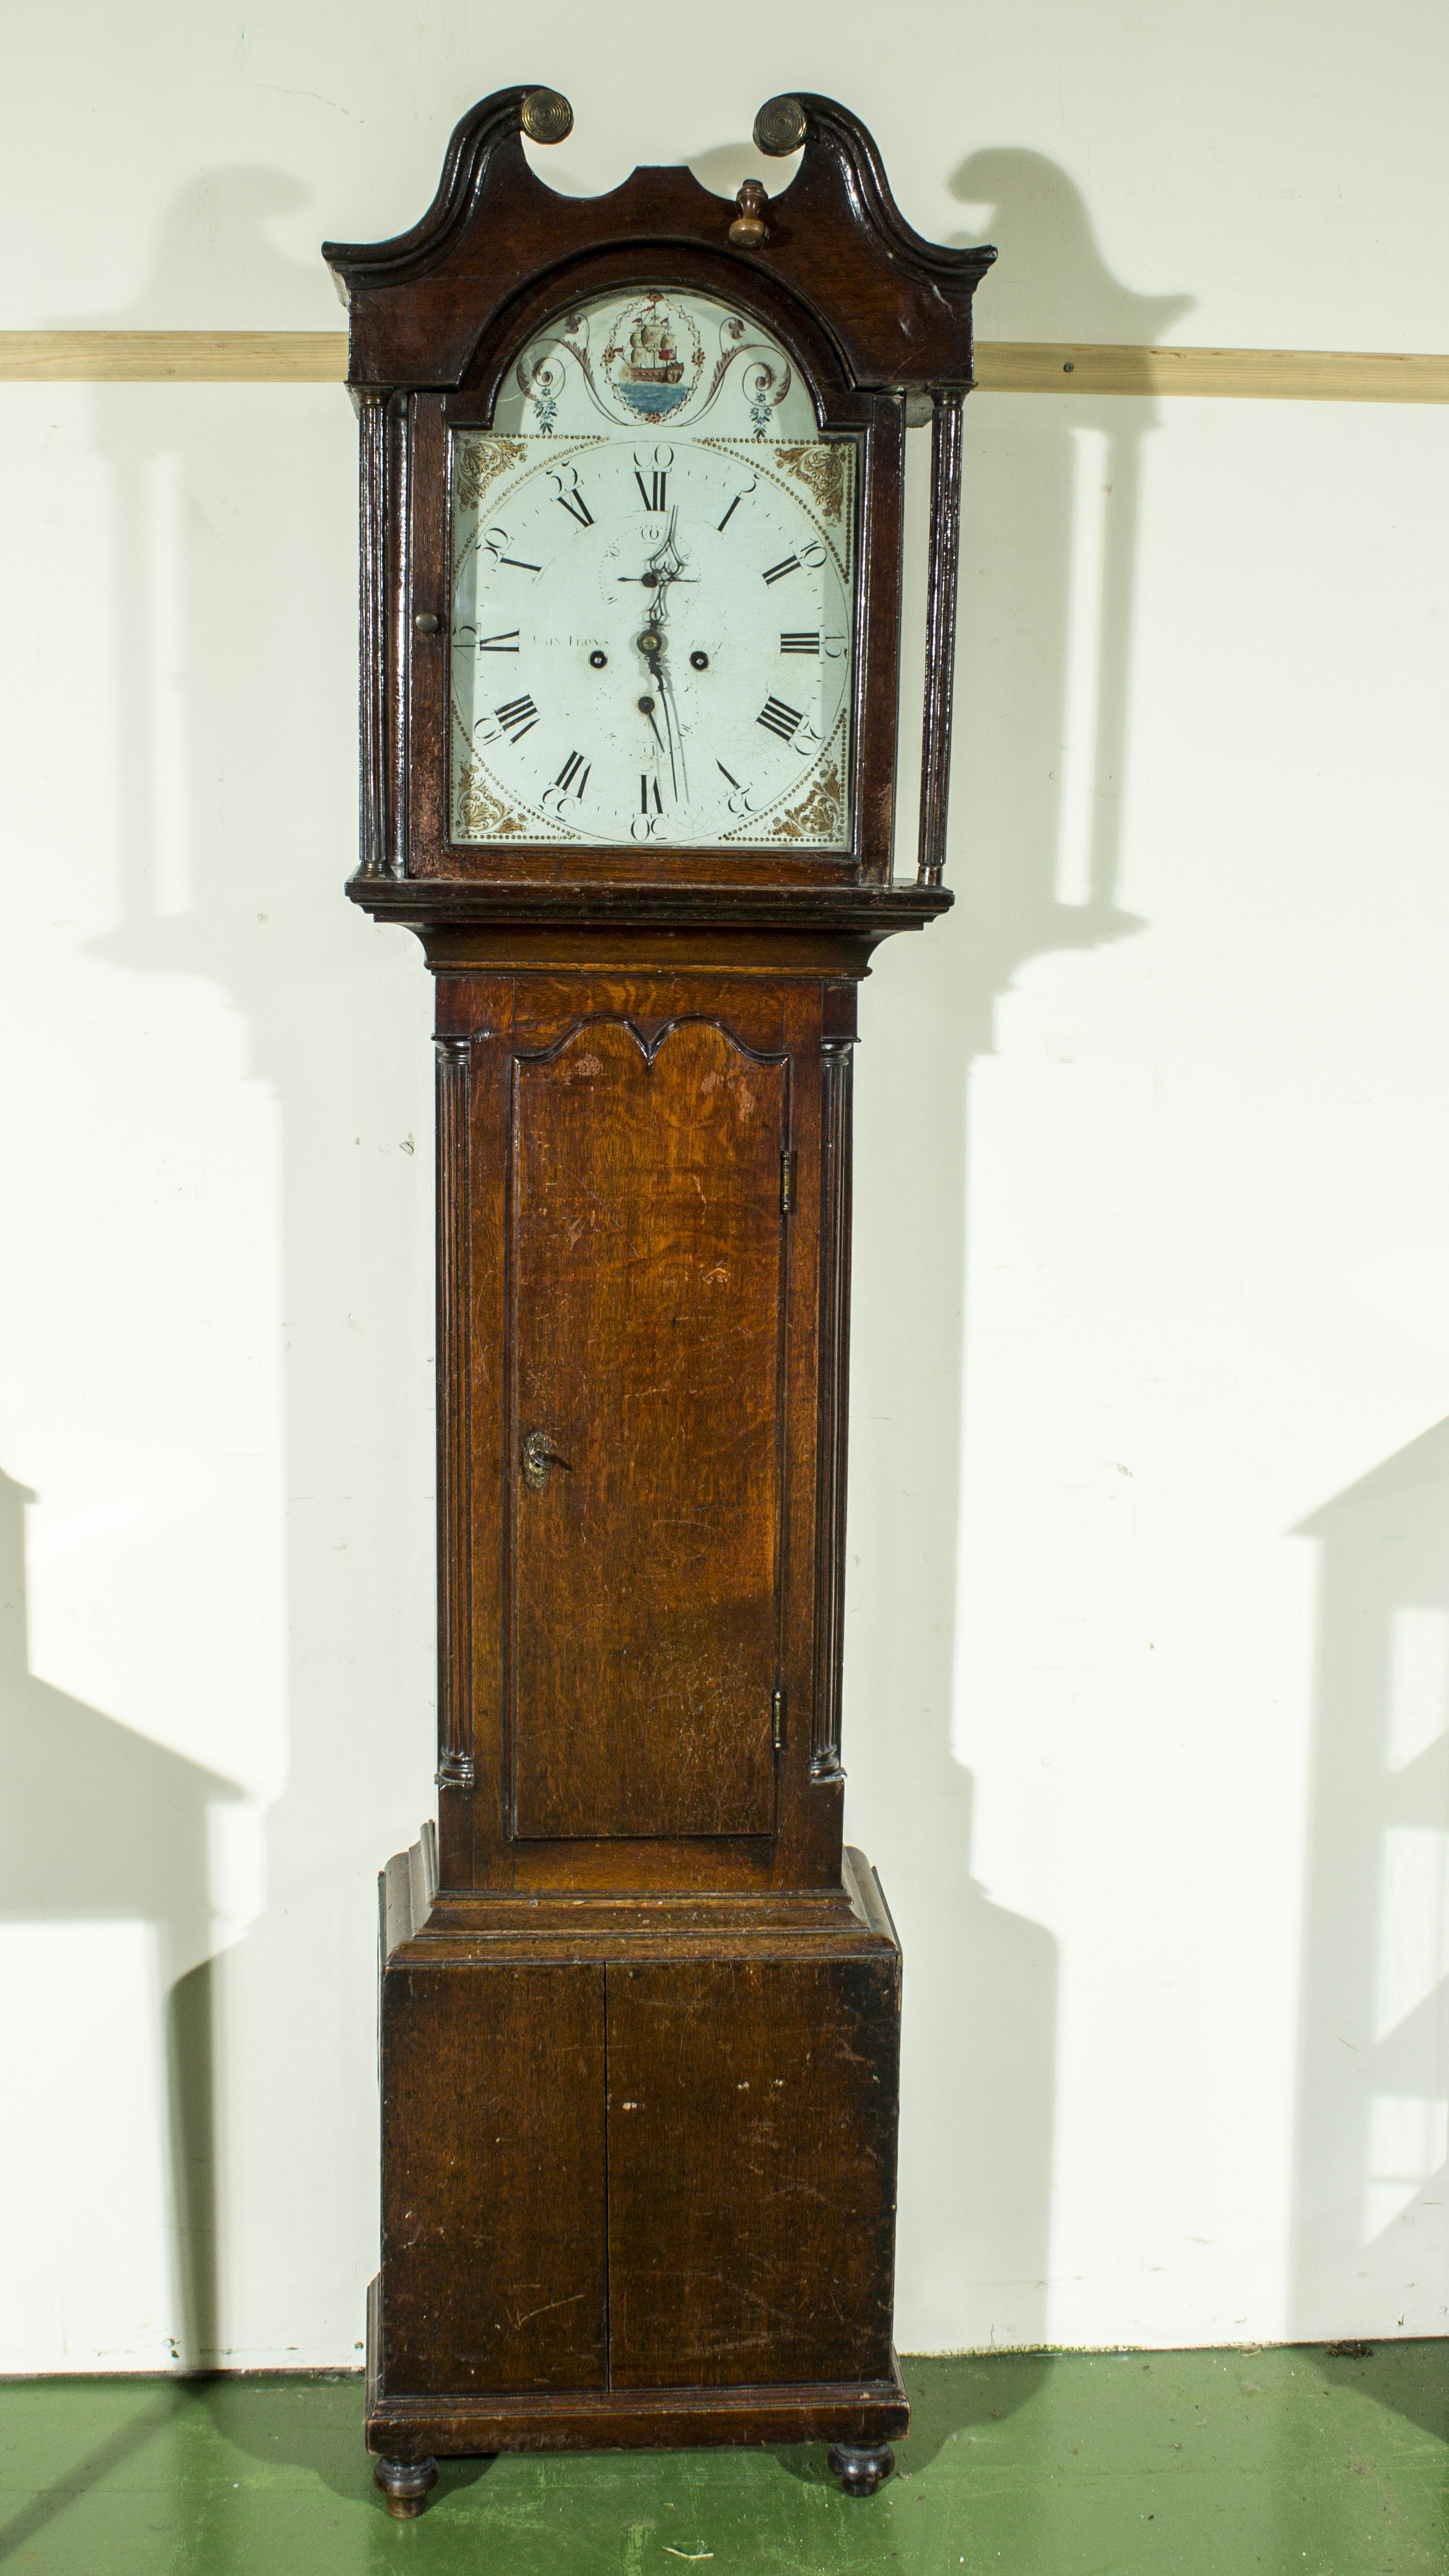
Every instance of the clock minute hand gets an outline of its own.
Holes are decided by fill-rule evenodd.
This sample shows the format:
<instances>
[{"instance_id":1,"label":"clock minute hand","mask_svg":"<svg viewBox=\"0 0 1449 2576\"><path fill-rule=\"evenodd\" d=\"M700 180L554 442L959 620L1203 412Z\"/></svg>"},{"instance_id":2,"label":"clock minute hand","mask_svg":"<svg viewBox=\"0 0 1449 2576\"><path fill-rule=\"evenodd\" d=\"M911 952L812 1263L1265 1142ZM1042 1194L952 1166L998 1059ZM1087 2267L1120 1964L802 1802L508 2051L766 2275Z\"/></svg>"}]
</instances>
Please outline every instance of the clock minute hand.
<instances>
[{"instance_id":1,"label":"clock minute hand","mask_svg":"<svg viewBox=\"0 0 1449 2576\"><path fill-rule=\"evenodd\" d=\"M660 749L667 749L670 762L672 791L677 802L680 791L679 768L683 750L676 758L676 741L670 689L663 663L664 637L656 629L658 622L651 612L651 624L637 640L664 709L667 742L661 740L655 719L653 702L646 698L639 700L641 712L645 713Z\"/></svg>"},{"instance_id":2,"label":"clock minute hand","mask_svg":"<svg viewBox=\"0 0 1449 2576\"><path fill-rule=\"evenodd\" d=\"M659 692L664 711L674 793L678 800L682 776L684 793L688 793L687 768L684 757L683 730L679 725L673 703L673 691L664 663L664 638L660 633L654 640L653 650L646 653L649 668Z\"/></svg>"},{"instance_id":3,"label":"clock minute hand","mask_svg":"<svg viewBox=\"0 0 1449 2576\"><path fill-rule=\"evenodd\" d=\"M668 612L668 588L683 575L684 560L676 543L677 509L671 513L666 536L649 560L649 568L640 579L653 587L655 595L649 609L647 623L637 642L663 704L670 762L672 790L678 801L682 771L687 794L687 774L672 701L672 692L664 665L664 627ZM658 739L652 711L648 717Z\"/></svg>"},{"instance_id":4,"label":"clock minute hand","mask_svg":"<svg viewBox=\"0 0 1449 2576\"><path fill-rule=\"evenodd\" d=\"M680 793L680 772L684 770L682 739L678 746L678 761L676 765L676 728L673 715L670 690L661 670L658 679L666 724L673 790L677 803ZM687 795L687 770L684 774L684 788Z\"/></svg>"}]
</instances>

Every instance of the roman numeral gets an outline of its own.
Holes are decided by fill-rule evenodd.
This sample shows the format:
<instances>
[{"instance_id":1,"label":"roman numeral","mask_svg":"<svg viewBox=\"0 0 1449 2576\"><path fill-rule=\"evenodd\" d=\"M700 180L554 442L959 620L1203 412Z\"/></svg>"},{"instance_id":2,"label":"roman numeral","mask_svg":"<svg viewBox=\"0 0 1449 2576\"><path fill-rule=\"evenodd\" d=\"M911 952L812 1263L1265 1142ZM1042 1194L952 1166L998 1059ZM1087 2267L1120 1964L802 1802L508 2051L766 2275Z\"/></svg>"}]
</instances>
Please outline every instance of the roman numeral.
<instances>
[{"instance_id":1,"label":"roman numeral","mask_svg":"<svg viewBox=\"0 0 1449 2576\"><path fill-rule=\"evenodd\" d=\"M803 719L803 711L797 711L771 694L756 721L786 742L790 741Z\"/></svg>"},{"instance_id":2,"label":"roman numeral","mask_svg":"<svg viewBox=\"0 0 1449 2576\"><path fill-rule=\"evenodd\" d=\"M590 774L591 764L583 764L582 755L575 752L570 754L554 783L562 792L568 792L571 787L576 798L582 798ZM577 781L574 786L575 774L581 771Z\"/></svg>"},{"instance_id":3,"label":"roman numeral","mask_svg":"<svg viewBox=\"0 0 1449 2576\"><path fill-rule=\"evenodd\" d=\"M492 637L479 639L477 647L478 652L504 652L517 653L519 649L519 630L510 630Z\"/></svg>"},{"instance_id":4,"label":"roman numeral","mask_svg":"<svg viewBox=\"0 0 1449 2576\"><path fill-rule=\"evenodd\" d=\"M580 526L594 525L593 516L579 489L575 488L571 492L556 494L555 499L576 521Z\"/></svg>"},{"instance_id":5,"label":"roman numeral","mask_svg":"<svg viewBox=\"0 0 1449 2576\"><path fill-rule=\"evenodd\" d=\"M771 584L800 568L800 557L793 553L764 572L762 577L767 584Z\"/></svg>"},{"instance_id":6,"label":"roman numeral","mask_svg":"<svg viewBox=\"0 0 1449 2576\"><path fill-rule=\"evenodd\" d=\"M643 473L636 468L636 478L646 510L654 515L662 514L666 507L666 470L653 470L647 485Z\"/></svg>"},{"instance_id":7,"label":"roman numeral","mask_svg":"<svg viewBox=\"0 0 1449 2576\"><path fill-rule=\"evenodd\" d=\"M725 768L724 764L717 759L716 766L734 790L739 791L741 783Z\"/></svg>"},{"instance_id":8,"label":"roman numeral","mask_svg":"<svg viewBox=\"0 0 1449 2576\"><path fill-rule=\"evenodd\" d=\"M541 571L541 566L518 559L505 556L498 556L498 562L533 572Z\"/></svg>"},{"instance_id":9,"label":"roman numeral","mask_svg":"<svg viewBox=\"0 0 1449 2576\"><path fill-rule=\"evenodd\" d=\"M512 742L517 743L538 722L538 712L531 696L525 695L494 709L496 720Z\"/></svg>"},{"instance_id":10,"label":"roman numeral","mask_svg":"<svg viewBox=\"0 0 1449 2576\"><path fill-rule=\"evenodd\" d=\"M780 638L780 649L782 653L819 654L820 637L818 632L803 632L782 632Z\"/></svg>"},{"instance_id":11,"label":"roman numeral","mask_svg":"<svg viewBox=\"0 0 1449 2576\"><path fill-rule=\"evenodd\" d=\"M722 519L717 525L717 532L722 532L743 498L743 494L736 494L732 499Z\"/></svg>"},{"instance_id":12,"label":"roman numeral","mask_svg":"<svg viewBox=\"0 0 1449 2576\"><path fill-rule=\"evenodd\" d=\"M652 781L646 773L641 775L641 813L646 815L651 811L650 798L652 789L653 809L654 813L662 813L662 803L658 781Z\"/></svg>"}]
</instances>

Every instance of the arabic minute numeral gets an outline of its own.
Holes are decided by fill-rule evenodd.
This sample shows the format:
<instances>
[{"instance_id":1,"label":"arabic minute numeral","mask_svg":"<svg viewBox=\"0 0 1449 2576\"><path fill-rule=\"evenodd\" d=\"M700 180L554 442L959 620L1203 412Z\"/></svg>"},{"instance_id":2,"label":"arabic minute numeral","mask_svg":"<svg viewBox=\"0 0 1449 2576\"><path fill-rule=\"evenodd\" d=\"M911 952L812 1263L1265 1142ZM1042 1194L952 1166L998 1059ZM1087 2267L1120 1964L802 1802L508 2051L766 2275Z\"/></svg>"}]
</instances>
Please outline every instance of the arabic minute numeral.
<instances>
[{"instance_id":1,"label":"arabic minute numeral","mask_svg":"<svg viewBox=\"0 0 1449 2576\"><path fill-rule=\"evenodd\" d=\"M727 782L731 791L728 801L729 812L740 819L751 818L755 810L751 803L753 790L736 779L723 763L716 758L716 767Z\"/></svg>"},{"instance_id":2,"label":"arabic minute numeral","mask_svg":"<svg viewBox=\"0 0 1449 2576\"><path fill-rule=\"evenodd\" d=\"M756 721L784 741L790 742L803 719L803 713L771 694Z\"/></svg>"},{"instance_id":3,"label":"arabic minute numeral","mask_svg":"<svg viewBox=\"0 0 1449 2576\"><path fill-rule=\"evenodd\" d=\"M819 654L820 640L819 632L803 632L782 632L780 638L780 649L782 653Z\"/></svg>"},{"instance_id":4,"label":"arabic minute numeral","mask_svg":"<svg viewBox=\"0 0 1449 2576\"><path fill-rule=\"evenodd\" d=\"M491 556L495 564L507 564L536 573L542 569L540 565L509 556L501 550L513 541L508 531L496 525L484 531L481 542L483 550Z\"/></svg>"},{"instance_id":5,"label":"arabic minute numeral","mask_svg":"<svg viewBox=\"0 0 1449 2576\"><path fill-rule=\"evenodd\" d=\"M763 572L762 577L767 584L772 584L797 569L802 568L799 555L793 553Z\"/></svg>"},{"instance_id":6,"label":"arabic minute numeral","mask_svg":"<svg viewBox=\"0 0 1449 2576\"><path fill-rule=\"evenodd\" d=\"M722 532L744 498L748 497L757 487L758 477L752 477L750 483L734 494L720 522L717 523L717 532Z\"/></svg>"},{"instance_id":7,"label":"arabic minute numeral","mask_svg":"<svg viewBox=\"0 0 1449 2576\"><path fill-rule=\"evenodd\" d=\"M531 696L525 695L494 709L496 720L512 742L516 744L538 722L538 712Z\"/></svg>"}]
</instances>

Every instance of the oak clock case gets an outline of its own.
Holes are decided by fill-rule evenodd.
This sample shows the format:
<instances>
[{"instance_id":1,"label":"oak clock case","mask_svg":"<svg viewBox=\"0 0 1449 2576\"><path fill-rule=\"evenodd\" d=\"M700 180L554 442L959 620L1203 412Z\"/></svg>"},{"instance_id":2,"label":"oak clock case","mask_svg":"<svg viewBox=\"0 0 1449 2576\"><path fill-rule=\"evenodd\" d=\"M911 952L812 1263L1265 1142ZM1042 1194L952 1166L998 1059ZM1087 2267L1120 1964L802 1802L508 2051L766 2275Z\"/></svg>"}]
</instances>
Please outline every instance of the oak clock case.
<instances>
[{"instance_id":1,"label":"oak clock case","mask_svg":"<svg viewBox=\"0 0 1449 2576\"><path fill-rule=\"evenodd\" d=\"M824 2441L847 2493L873 2493L910 2419L891 2342L901 1952L865 1856L842 1850L840 1728L850 1233L850 1099L857 991L878 940L942 913L962 404L971 381L971 295L993 254L927 244L902 221L865 127L817 95L769 101L755 127L762 152L801 157L778 197L748 182L731 207L680 169L644 169L603 199L563 198L531 170L519 139L561 140L572 114L557 92L519 88L483 100L455 130L433 208L393 243L325 248L346 299L362 458L362 855L350 897L420 936L436 984L438 1085L439 1819L382 1877L383 2262L369 2302L368 2444L391 2512L421 2512L443 2457L522 2449ZM932 420L932 512L920 856L914 880L892 881L904 429Z\"/></svg>"}]
</instances>

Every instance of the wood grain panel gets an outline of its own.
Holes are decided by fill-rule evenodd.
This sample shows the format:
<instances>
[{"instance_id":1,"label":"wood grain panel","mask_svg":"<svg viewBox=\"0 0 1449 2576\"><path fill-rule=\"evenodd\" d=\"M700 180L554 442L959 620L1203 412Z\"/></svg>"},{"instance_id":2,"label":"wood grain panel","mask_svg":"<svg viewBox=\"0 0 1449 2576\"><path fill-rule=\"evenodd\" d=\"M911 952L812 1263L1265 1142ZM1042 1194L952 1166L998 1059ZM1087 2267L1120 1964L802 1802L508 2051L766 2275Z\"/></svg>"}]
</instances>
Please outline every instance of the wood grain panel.
<instances>
[{"instance_id":1,"label":"wood grain panel","mask_svg":"<svg viewBox=\"0 0 1449 2576\"><path fill-rule=\"evenodd\" d=\"M821 1176L819 1222L822 1317L818 1410L819 1442L817 1505L814 1725L811 1753L812 1774L819 1779L840 1779L841 1704L843 1687L852 1188L852 1106L854 1035L830 1035L821 1038Z\"/></svg>"},{"instance_id":2,"label":"wood grain panel","mask_svg":"<svg viewBox=\"0 0 1449 2576\"><path fill-rule=\"evenodd\" d=\"M608 1967L610 2384L614 2389L887 2377L890 2368L899 2011L899 1958L811 1961L798 1958Z\"/></svg>"},{"instance_id":3,"label":"wood grain panel","mask_svg":"<svg viewBox=\"0 0 1449 2576\"><path fill-rule=\"evenodd\" d=\"M445 1789L472 1789L475 1780L472 1731L472 1524L469 1506L468 1440L471 1390L470 1337L472 1286L469 1270L469 1160L471 1035L436 1037L436 1195L438 1242L436 1270L438 1579L438 1785Z\"/></svg>"},{"instance_id":4,"label":"wood grain panel","mask_svg":"<svg viewBox=\"0 0 1449 2576\"><path fill-rule=\"evenodd\" d=\"M789 1097L784 1063L758 1059L709 1022L666 1029L651 1056L630 1024L590 1021L547 1055L516 1060L511 1225L514 1369L512 1728L515 1832L521 1836L755 1835L771 1828L784 1246L779 1175ZM524 1456L532 1435L549 1451L542 1490L528 1483Z\"/></svg>"},{"instance_id":5,"label":"wood grain panel","mask_svg":"<svg viewBox=\"0 0 1449 2576\"><path fill-rule=\"evenodd\" d=\"M384 1976L382 2031L383 2212L382 2328L386 2378L390 2391L585 2389L605 2386L604 1970L595 1966L514 1964L504 1968L393 1968Z\"/></svg>"}]
</instances>

